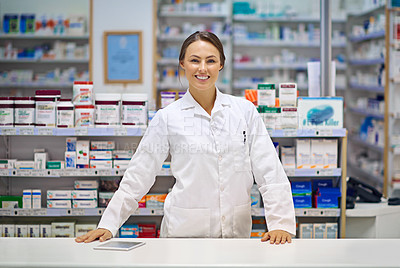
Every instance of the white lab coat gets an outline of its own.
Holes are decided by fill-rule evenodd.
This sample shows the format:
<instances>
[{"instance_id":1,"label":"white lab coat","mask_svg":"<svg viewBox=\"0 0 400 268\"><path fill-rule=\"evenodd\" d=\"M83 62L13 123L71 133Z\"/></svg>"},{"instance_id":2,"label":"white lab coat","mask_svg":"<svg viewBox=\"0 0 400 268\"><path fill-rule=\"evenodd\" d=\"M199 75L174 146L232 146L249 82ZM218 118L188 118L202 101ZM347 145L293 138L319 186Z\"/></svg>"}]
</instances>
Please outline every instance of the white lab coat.
<instances>
[{"instance_id":1,"label":"white lab coat","mask_svg":"<svg viewBox=\"0 0 400 268\"><path fill-rule=\"evenodd\" d=\"M171 154L171 169L176 182L165 201L163 218L160 233L160 237L199 237L246 238L250 237L252 224L250 191L255 179L263 199L268 230L281 229L295 235L295 214L290 185L262 119L252 103L240 98L224 94L218 90L211 116L197 103L188 91L183 97L156 113L141 141L124 175L119 188L114 195L103 215L97 227L109 229L114 236L119 228L138 207L138 203L155 182L155 178L166 158Z\"/></svg>"}]
</instances>

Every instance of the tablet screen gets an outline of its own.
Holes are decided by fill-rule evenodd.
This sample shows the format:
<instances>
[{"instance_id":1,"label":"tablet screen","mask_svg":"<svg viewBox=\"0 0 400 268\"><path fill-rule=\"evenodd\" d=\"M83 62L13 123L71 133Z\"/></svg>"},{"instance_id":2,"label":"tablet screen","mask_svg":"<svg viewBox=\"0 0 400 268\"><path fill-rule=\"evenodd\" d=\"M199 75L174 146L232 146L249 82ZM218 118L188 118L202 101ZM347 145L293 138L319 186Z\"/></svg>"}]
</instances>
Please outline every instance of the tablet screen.
<instances>
[{"instance_id":1,"label":"tablet screen","mask_svg":"<svg viewBox=\"0 0 400 268\"><path fill-rule=\"evenodd\" d=\"M145 244L144 242L137 242L119 241L110 241L101 244L93 248L95 249L99 249L118 250L130 250L137 247L141 246Z\"/></svg>"}]
</instances>

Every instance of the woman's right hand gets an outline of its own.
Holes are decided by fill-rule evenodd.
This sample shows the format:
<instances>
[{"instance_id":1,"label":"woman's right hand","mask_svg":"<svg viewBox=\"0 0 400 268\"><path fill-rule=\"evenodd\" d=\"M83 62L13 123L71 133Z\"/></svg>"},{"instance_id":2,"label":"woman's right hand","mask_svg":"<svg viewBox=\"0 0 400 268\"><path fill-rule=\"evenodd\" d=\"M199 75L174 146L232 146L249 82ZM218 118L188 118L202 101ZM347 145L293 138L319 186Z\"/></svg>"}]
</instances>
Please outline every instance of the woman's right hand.
<instances>
[{"instance_id":1,"label":"woman's right hand","mask_svg":"<svg viewBox=\"0 0 400 268\"><path fill-rule=\"evenodd\" d=\"M112 234L109 230L101 228L98 229L90 231L84 235L81 236L76 238L75 241L79 243L83 243L81 242L87 243L91 242L97 239L99 239L100 242L103 242L112 238Z\"/></svg>"}]
</instances>

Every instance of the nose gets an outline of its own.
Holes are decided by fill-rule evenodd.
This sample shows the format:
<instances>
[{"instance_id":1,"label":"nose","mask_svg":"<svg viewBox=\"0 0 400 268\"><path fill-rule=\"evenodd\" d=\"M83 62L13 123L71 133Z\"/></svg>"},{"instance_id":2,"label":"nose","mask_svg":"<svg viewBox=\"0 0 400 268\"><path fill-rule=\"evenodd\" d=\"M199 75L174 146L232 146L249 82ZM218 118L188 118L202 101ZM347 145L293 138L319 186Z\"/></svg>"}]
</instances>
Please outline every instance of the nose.
<instances>
[{"instance_id":1,"label":"nose","mask_svg":"<svg viewBox=\"0 0 400 268\"><path fill-rule=\"evenodd\" d=\"M201 61L200 63L199 70L201 71L205 71L206 69L206 62L205 61Z\"/></svg>"}]
</instances>

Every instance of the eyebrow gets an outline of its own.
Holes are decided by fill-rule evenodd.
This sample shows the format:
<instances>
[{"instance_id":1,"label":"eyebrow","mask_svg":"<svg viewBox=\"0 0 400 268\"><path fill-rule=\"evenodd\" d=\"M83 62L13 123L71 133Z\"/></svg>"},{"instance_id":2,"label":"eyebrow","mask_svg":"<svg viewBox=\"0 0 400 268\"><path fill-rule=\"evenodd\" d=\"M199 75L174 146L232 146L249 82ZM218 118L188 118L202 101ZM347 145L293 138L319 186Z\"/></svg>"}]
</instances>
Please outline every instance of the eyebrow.
<instances>
[{"instance_id":1,"label":"eyebrow","mask_svg":"<svg viewBox=\"0 0 400 268\"><path fill-rule=\"evenodd\" d=\"M209 55L211 56L207 56L206 59L215 57L216 58L218 57L214 55ZM195 55L190 55L190 57L192 57L201 58L199 56Z\"/></svg>"}]
</instances>

